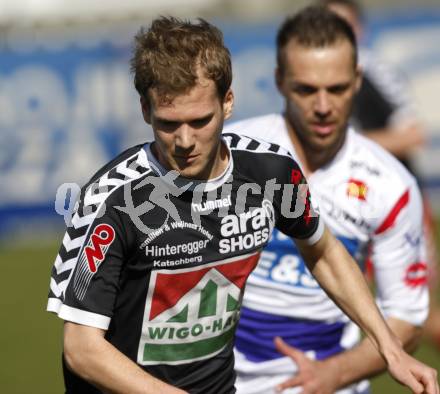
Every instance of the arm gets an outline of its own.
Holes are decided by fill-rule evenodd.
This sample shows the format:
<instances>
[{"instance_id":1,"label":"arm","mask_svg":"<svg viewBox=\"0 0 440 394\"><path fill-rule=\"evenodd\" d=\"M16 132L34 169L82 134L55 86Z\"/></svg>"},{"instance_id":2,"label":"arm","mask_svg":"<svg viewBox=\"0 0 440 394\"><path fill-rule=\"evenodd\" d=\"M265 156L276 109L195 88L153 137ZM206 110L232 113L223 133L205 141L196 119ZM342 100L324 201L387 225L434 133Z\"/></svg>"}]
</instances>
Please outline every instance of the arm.
<instances>
[{"instance_id":1,"label":"arm","mask_svg":"<svg viewBox=\"0 0 440 394\"><path fill-rule=\"evenodd\" d=\"M414 149L423 145L425 138L425 132L423 126L417 118L409 92L407 83L397 71L390 68L376 59L367 56L364 75L364 82L366 85L361 90L360 95L366 94L371 97L369 102L367 101L360 111L365 114L370 113L382 114L382 119L379 123L375 122L372 123L360 121L360 126L364 125L365 136L373 140L391 153L399 158L407 158L412 153Z\"/></svg>"},{"instance_id":2,"label":"arm","mask_svg":"<svg viewBox=\"0 0 440 394\"><path fill-rule=\"evenodd\" d=\"M378 350L385 362L391 375L399 382L411 388L413 392L422 393L424 388L427 393L438 393L438 387L435 370L425 366L405 353L400 345L399 341L386 324L375 304L361 272L356 264L342 245L326 230L322 238L314 246L302 241L296 241L310 270L322 287L350 318L362 328L374 346Z\"/></svg>"},{"instance_id":3,"label":"arm","mask_svg":"<svg viewBox=\"0 0 440 394\"><path fill-rule=\"evenodd\" d=\"M379 311L374 302L369 289L358 266L337 239L326 229L319 241L311 246L300 240L296 240L297 245L310 271L332 300L357 324L362 328L378 350L383 352L395 348L394 343L398 347L397 342L382 318Z\"/></svg>"},{"instance_id":4,"label":"arm","mask_svg":"<svg viewBox=\"0 0 440 394\"><path fill-rule=\"evenodd\" d=\"M341 353L322 362L324 368L330 368L337 372L338 381L336 388L344 387L350 384L376 375L386 370L387 366L384 360L366 337L359 345L354 348ZM408 323L402 320L393 318L389 318L386 322L395 335L402 344L405 350L409 352L413 352L417 346L421 332L421 328Z\"/></svg>"},{"instance_id":5,"label":"arm","mask_svg":"<svg viewBox=\"0 0 440 394\"><path fill-rule=\"evenodd\" d=\"M114 193L106 196L107 190L104 185L95 183L83 190L80 205L72 220L72 225L68 228L52 271L48 309L54 312L65 321L64 330L64 357L68 369L105 392L116 393L181 393L182 391L174 388L151 376L127 357L104 337L114 315L114 306L120 293L121 271L130 256L126 251L132 247L133 233L130 228L131 222L124 221L115 207L120 204ZM91 211L90 204L101 201L100 209ZM94 184L102 188L98 194L90 192ZM66 384L70 385L69 376L66 376ZM139 327L131 327L132 331L137 331Z\"/></svg>"},{"instance_id":6,"label":"arm","mask_svg":"<svg viewBox=\"0 0 440 394\"><path fill-rule=\"evenodd\" d=\"M410 352L415 351L421 332L421 328L428 312L428 298L422 262L426 260L422 224L422 203L419 191L414 183L409 187L406 205L401 205L402 197L398 198L397 193L384 210L384 216L377 222L375 230L370 233L371 251L371 258L374 264L377 296L388 325L406 350ZM377 352L372 343L366 338L355 347L321 361L313 361L305 358L302 353L277 340L279 351L293 358L300 367L299 373L289 381L317 391L324 390L332 392L347 385L378 374L386 369L386 362ZM420 270L416 275L407 275L418 265ZM397 191L398 187L392 186L391 189ZM396 211L395 206L400 206L400 210ZM412 277L416 282L408 280Z\"/></svg>"},{"instance_id":7,"label":"arm","mask_svg":"<svg viewBox=\"0 0 440 394\"><path fill-rule=\"evenodd\" d=\"M303 390L308 393L333 393L337 390L359 381L376 375L387 370L387 364L374 347L369 339L365 338L362 342L352 349L345 351L321 361L312 360L306 357L304 353L286 344L281 338L276 338L275 344L279 352L293 359L298 367L298 373L293 377L284 382L278 388L283 389L294 386L302 386ZM417 345L418 339L420 336L421 329L399 319L389 318L387 323L399 340L403 343L406 350L412 352Z\"/></svg>"},{"instance_id":8,"label":"arm","mask_svg":"<svg viewBox=\"0 0 440 394\"><path fill-rule=\"evenodd\" d=\"M64 326L64 355L68 368L84 379L90 382L102 390L107 393L120 393L159 394L184 393L184 391L175 388L148 374L127 357L119 351L104 338L105 331L97 328L66 322Z\"/></svg>"},{"instance_id":9,"label":"arm","mask_svg":"<svg viewBox=\"0 0 440 394\"><path fill-rule=\"evenodd\" d=\"M400 124L395 126L391 126L381 129L368 130L365 136L376 142L391 153L399 158L406 158L414 149L423 145L425 141L424 132L422 126L415 121L411 123Z\"/></svg>"}]
</instances>

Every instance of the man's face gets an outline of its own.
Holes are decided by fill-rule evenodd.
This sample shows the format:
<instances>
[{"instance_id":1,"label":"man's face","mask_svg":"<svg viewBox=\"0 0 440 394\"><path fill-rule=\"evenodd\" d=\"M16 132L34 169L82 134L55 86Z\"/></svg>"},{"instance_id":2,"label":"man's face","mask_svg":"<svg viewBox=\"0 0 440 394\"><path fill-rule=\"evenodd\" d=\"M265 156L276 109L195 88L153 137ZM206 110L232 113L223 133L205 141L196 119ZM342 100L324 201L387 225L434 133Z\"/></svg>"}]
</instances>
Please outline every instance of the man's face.
<instances>
[{"instance_id":1,"label":"man's face","mask_svg":"<svg viewBox=\"0 0 440 394\"><path fill-rule=\"evenodd\" d=\"M176 170L184 177L196 179L206 180L220 175L225 168L228 161L220 140L224 120L231 116L233 101L232 91L228 91L223 101L219 98L215 83L211 80L200 78L197 84L187 93L175 96L170 102L162 100L158 95L156 90L151 89L149 93L149 100L141 99L143 114L146 121L152 126L155 137L154 151L160 163L167 169Z\"/></svg>"},{"instance_id":2,"label":"man's face","mask_svg":"<svg viewBox=\"0 0 440 394\"><path fill-rule=\"evenodd\" d=\"M286 100L286 115L288 121L304 146L310 150L321 152L326 149L334 149L342 143L352 106L353 97L360 85L360 72L353 66L353 58L352 47L347 40L340 40L330 47L314 48L307 48L291 40L284 50L284 69L282 73L278 68L276 77L279 90Z\"/></svg>"}]
</instances>

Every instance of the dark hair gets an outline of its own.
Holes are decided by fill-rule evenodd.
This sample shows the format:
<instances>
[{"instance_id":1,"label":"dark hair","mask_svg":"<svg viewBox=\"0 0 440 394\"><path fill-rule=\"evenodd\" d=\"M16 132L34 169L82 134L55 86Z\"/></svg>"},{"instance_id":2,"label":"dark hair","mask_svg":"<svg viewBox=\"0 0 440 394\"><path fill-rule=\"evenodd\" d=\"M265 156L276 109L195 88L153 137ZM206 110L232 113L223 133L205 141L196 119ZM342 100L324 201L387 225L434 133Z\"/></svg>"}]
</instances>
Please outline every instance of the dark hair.
<instances>
[{"instance_id":1,"label":"dark hair","mask_svg":"<svg viewBox=\"0 0 440 394\"><path fill-rule=\"evenodd\" d=\"M180 94L188 92L194 86L201 75L214 81L220 98L224 98L232 82L232 70L229 50L224 45L222 32L217 28L199 17L198 24L172 17L160 17L152 22L150 28L141 28L135 37L133 56L131 60L131 70L134 74L134 82L136 89L141 96L148 97L148 91L152 88L157 89L159 96L165 100L169 100Z\"/></svg>"},{"instance_id":2,"label":"dark hair","mask_svg":"<svg viewBox=\"0 0 440 394\"><path fill-rule=\"evenodd\" d=\"M317 5L328 7L332 5L339 5L344 6L350 9L356 16L359 21L365 20L364 19L365 14L363 8L359 2L355 0L318 0Z\"/></svg>"},{"instance_id":3,"label":"dark hair","mask_svg":"<svg viewBox=\"0 0 440 394\"><path fill-rule=\"evenodd\" d=\"M288 43L292 40L305 47L310 48L320 48L330 46L341 40L348 40L352 46L353 52L353 63L356 68L357 62L357 45L355 36L353 31L348 23L325 7L321 6L310 6L305 8L298 13L291 17L287 18L280 28L277 35L277 64L281 73L284 69L284 49Z\"/></svg>"}]
</instances>

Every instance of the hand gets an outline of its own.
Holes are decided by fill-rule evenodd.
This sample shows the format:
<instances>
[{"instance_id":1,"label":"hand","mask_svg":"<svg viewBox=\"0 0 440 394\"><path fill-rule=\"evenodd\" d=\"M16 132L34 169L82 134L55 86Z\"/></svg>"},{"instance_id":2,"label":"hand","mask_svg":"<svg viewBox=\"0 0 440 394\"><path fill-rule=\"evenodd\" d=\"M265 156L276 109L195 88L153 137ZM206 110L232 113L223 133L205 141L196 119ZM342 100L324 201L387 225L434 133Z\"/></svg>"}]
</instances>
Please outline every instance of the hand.
<instances>
[{"instance_id":1,"label":"hand","mask_svg":"<svg viewBox=\"0 0 440 394\"><path fill-rule=\"evenodd\" d=\"M414 394L440 394L439 385L437 379L437 371L420 362L403 351L401 351L399 355L391 357L391 362L388 357L385 357L388 363L388 371L395 380L411 389Z\"/></svg>"},{"instance_id":2,"label":"hand","mask_svg":"<svg viewBox=\"0 0 440 394\"><path fill-rule=\"evenodd\" d=\"M338 379L340 375L335 362L315 361L307 358L305 354L284 342L280 337L276 337L274 341L276 347L279 352L291 358L297 364L298 370L296 375L277 386L277 391L280 392L285 389L291 387L302 386L302 394L332 394L338 389Z\"/></svg>"}]
</instances>

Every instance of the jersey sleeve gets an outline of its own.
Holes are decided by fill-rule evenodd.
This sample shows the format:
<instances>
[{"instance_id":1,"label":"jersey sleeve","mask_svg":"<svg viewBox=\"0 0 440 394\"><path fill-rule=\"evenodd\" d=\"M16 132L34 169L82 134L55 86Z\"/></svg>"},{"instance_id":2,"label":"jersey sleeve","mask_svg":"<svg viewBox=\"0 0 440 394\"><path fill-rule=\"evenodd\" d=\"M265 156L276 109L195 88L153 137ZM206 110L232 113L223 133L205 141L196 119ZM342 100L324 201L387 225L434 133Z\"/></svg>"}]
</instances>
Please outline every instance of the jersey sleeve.
<instances>
[{"instance_id":1,"label":"jersey sleeve","mask_svg":"<svg viewBox=\"0 0 440 394\"><path fill-rule=\"evenodd\" d=\"M103 203L88 205L81 202L72 220L72 224L67 230L51 273L49 296L47 310L55 313L64 320L99 328L106 330L109 326L118 289L118 283L126 249L123 227L119 214L112 205Z\"/></svg>"},{"instance_id":2,"label":"jersey sleeve","mask_svg":"<svg viewBox=\"0 0 440 394\"><path fill-rule=\"evenodd\" d=\"M417 186L413 182L394 203L376 229L372 237L371 257L373 264L377 290L378 304L385 316L397 318L418 326L423 324L428 314L429 299L427 285L427 272L425 244L422 221L423 217L421 196Z\"/></svg>"},{"instance_id":3,"label":"jersey sleeve","mask_svg":"<svg viewBox=\"0 0 440 394\"><path fill-rule=\"evenodd\" d=\"M312 204L312 199L309 187L305 177L299 165L291 158L288 166L285 177L280 177L281 183L281 188L274 205L278 208L278 218L276 223L276 227L285 234L295 239L305 240L308 244L315 244L321 237L324 230L324 226L323 222L320 218L318 211Z\"/></svg>"},{"instance_id":4,"label":"jersey sleeve","mask_svg":"<svg viewBox=\"0 0 440 394\"><path fill-rule=\"evenodd\" d=\"M386 64L382 62L375 57L367 60L365 66L365 78L366 90L372 94L371 100L378 104L378 111L384 111L384 116L387 125L397 124L406 120L415 118L416 114L413 104L407 92L408 88L407 84L401 73L396 70L392 69ZM375 127L366 127L370 129ZM364 111L366 114L368 111Z\"/></svg>"}]
</instances>

